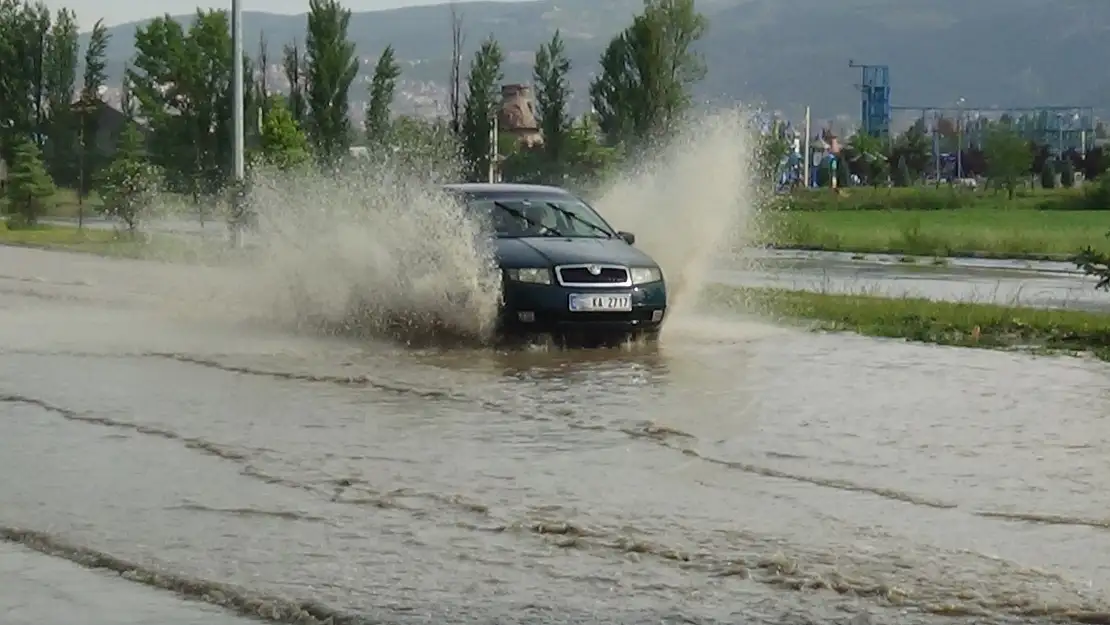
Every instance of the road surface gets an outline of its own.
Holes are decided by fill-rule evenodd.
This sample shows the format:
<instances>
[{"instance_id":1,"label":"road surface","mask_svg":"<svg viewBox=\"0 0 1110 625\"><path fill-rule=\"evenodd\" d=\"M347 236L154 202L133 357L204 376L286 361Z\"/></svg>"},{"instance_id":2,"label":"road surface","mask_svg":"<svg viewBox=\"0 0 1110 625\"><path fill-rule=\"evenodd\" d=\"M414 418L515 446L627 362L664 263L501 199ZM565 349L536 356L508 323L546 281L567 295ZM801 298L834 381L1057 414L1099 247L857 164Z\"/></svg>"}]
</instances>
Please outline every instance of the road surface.
<instances>
[{"instance_id":1,"label":"road surface","mask_svg":"<svg viewBox=\"0 0 1110 625\"><path fill-rule=\"evenodd\" d=\"M0 532L7 540L88 566L125 571L113 578L10 561L0 574L0 606L57 623L94 617L105 581L162 593L163 603L121 591L111 607L161 623L189 622L181 597L223 606L221 614L261 614L277 622L490 623L931 623L1092 622L1110 606L1107 462L1110 369L1103 363L803 333L768 326L742 312L711 318L695 312L673 319L662 346L588 352L408 347L382 340L318 335L237 311L214 285L228 278L217 271L0 247L0 473ZM68 588L71 599L56 602L51 589Z\"/></svg>"}]
</instances>

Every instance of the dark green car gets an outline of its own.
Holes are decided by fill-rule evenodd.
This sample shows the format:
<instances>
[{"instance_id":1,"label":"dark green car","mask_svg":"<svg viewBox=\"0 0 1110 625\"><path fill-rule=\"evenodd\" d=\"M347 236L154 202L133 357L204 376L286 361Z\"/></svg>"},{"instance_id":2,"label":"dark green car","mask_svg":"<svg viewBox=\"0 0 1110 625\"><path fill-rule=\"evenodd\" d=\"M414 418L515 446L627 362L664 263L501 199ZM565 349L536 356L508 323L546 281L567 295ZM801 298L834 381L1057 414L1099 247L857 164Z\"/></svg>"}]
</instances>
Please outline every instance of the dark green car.
<instances>
[{"instance_id":1,"label":"dark green car","mask_svg":"<svg viewBox=\"0 0 1110 625\"><path fill-rule=\"evenodd\" d=\"M445 186L445 190L494 226L496 255L503 277L503 294L499 327L503 336L511 338L547 334L563 339L609 342L635 338L655 338L661 329L667 309L667 292L661 268L651 257L633 246L635 239L631 233L615 231L587 202L560 188L535 185L470 183Z\"/></svg>"}]
</instances>

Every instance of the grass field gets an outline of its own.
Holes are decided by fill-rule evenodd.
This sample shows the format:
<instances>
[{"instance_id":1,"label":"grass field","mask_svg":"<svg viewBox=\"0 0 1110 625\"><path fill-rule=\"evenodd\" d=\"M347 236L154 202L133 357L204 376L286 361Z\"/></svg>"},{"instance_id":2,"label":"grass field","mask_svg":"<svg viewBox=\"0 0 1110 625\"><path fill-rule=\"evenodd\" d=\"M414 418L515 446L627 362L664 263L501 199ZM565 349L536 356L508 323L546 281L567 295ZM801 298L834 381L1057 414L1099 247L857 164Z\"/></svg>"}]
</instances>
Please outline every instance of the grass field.
<instances>
[{"instance_id":1,"label":"grass field","mask_svg":"<svg viewBox=\"0 0 1110 625\"><path fill-rule=\"evenodd\" d=\"M835 192L829 189L802 190L776 197L775 205L782 210L805 211L878 211L891 210L930 211L950 209L1043 210L1110 210L1110 184L1091 183L1080 187L1048 189L1030 187L1020 188L1012 199L1001 191L930 185L896 188L851 187Z\"/></svg>"},{"instance_id":2,"label":"grass field","mask_svg":"<svg viewBox=\"0 0 1110 625\"><path fill-rule=\"evenodd\" d=\"M846 331L874 337L898 338L943 345L994 348L1017 348L1052 351L1090 352L1103 359L1110 359L1110 315L1077 311L1032 309L990 304L943 302L914 298L894 298L864 295L844 295L764 288L713 287L704 295L708 304L733 309L741 308L760 313L778 321L810 323L814 329L829 331Z\"/></svg>"},{"instance_id":3,"label":"grass field","mask_svg":"<svg viewBox=\"0 0 1110 625\"><path fill-rule=\"evenodd\" d=\"M227 250L213 242L197 240L184 240L177 236L124 232L102 229L82 229L66 226L40 225L34 227L13 229L0 221L0 245L13 245L96 254L113 257L195 263L217 258Z\"/></svg>"},{"instance_id":4,"label":"grass field","mask_svg":"<svg viewBox=\"0 0 1110 625\"><path fill-rule=\"evenodd\" d=\"M1078 211L1019 209L962 208L925 211L901 210L869 211L792 211L767 213L760 218L758 243L779 247L813 250L918 255L1042 259L1068 259L1087 246L1110 252L1110 240L1105 236L1110 227L1110 211Z\"/></svg>"}]
</instances>

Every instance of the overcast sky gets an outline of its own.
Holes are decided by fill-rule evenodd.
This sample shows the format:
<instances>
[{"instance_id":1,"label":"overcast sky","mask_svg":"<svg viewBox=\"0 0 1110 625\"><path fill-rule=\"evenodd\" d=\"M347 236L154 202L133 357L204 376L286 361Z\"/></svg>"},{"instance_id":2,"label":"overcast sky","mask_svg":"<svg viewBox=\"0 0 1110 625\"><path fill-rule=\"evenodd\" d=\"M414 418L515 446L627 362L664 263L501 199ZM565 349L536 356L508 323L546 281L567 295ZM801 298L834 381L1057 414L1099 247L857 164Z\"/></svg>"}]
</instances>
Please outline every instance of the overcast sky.
<instances>
[{"instance_id":1,"label":"overcast sky","mask_svg":"<svg viewBox=\"0 0 1110 625\"><path fill-rule=\"evenodd\" d=\"M154 0L149 3L132 0L46 0L46 4L53 10L66 7L76 12L79 23L83 29L89 28L99 19L103 18L108 26L170 13L174 15L194 12L198 5L207 7L230 7L230 0L223 4L206 0ZM243 10L266 11L276 13L298 14L307 11L308 0L243 0ZM355 12L422 5L441 4L447 0L343 0L343 5Z\"/></svg>"}]
</instances>

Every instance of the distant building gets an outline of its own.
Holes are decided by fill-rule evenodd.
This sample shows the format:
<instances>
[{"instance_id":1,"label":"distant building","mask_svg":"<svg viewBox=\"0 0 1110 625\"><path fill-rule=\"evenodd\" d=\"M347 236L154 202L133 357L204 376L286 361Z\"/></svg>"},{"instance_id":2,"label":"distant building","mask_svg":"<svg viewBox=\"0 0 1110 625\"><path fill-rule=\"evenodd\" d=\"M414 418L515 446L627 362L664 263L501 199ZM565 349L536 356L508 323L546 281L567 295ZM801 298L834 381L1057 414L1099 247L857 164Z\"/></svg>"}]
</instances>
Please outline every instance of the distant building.
<instances>
[{"instance_id":1,"label":"distant building","mask_svg":"<svg viewBox=\"0 0 1110 625\"><path fill-rule=\"evenodd\" d=\"M501 87L501 104L498 121L499 126L498 131L501 135L512 135L521 147L531 147L542 145L543 139L534 105L531 86L521 84L508 84Z\"/></svg>"}]
</instances>

